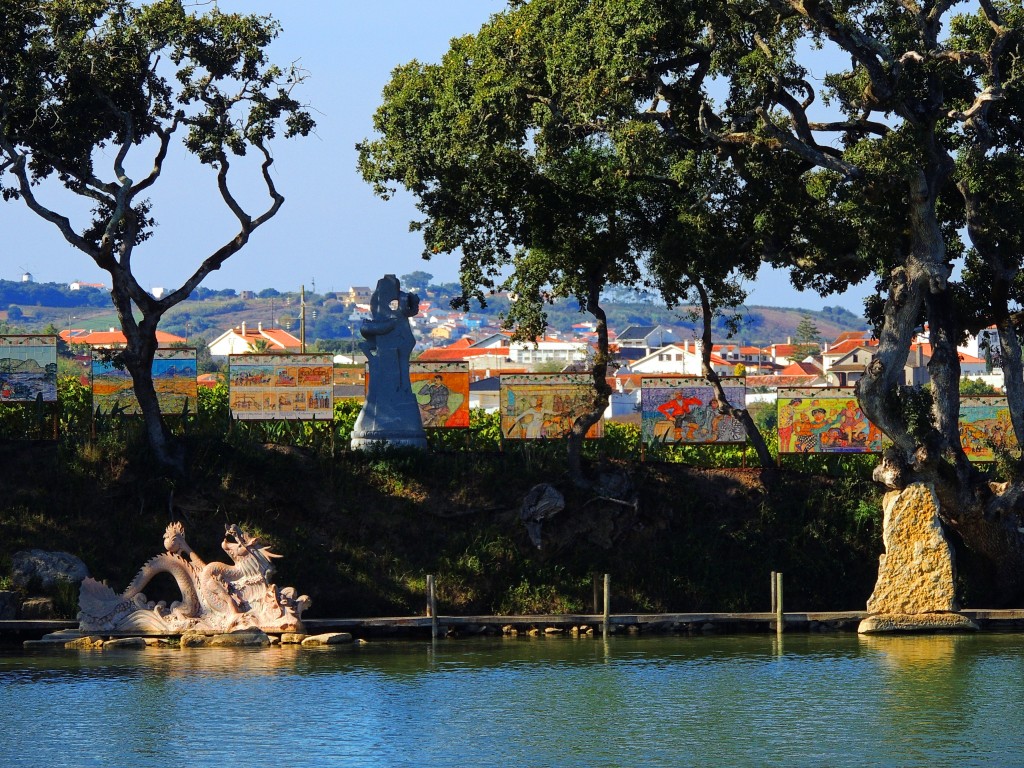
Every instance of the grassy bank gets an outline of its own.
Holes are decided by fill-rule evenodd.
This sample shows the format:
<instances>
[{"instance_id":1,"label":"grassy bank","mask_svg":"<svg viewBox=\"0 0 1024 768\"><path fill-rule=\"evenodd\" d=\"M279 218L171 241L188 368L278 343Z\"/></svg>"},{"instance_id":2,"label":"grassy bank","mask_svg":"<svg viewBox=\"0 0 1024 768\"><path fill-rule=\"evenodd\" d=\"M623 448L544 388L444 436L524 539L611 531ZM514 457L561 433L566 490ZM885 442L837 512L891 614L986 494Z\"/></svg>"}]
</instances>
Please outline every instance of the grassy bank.
<instances>
[{"instance_id":1,"label":"grassy bank","mask_svg":"<svg viewBox=\"0 0 1024 768\"><path fill-rule=\"evenodd\" d=\"M437 576L440 610L446 613L513 613L590 611L594 573L613 574L613 612L767 610L769 572L784 571L788 610L861 609L874 584L880 547L880 492L866 477L870 459L818 457L811 466L765 470L745 469L737 449L677 454L672 461L642 463L634 459L636 432L622 426L589 448L589 468L626 474L639 494L636 507L577 490L566 480L562 443L507 445L499 452L494 420L476 416L470 433L438 438L433 452L352 453L343 450L356 408L340 404L336 425L229 425L222 393L207 392L185 435L192 465L189 480L173 484L155 473L140 435L131 422L102 424L97 438L88 438L88 411L63 410L61 441L54 443L7 442L0 451L3 466L0 518L0 579L8 571L12 552L27 548L70 551L83 559L95 576L121 591L145 560L161 551L162 531L170 520L183 521L190 544L205 560L226 559L218 547L225 524L235 522L263 536L283 558L278 563L277 584L294 586L314 598L309 617L421 614L426 573ZM522 499L532 486L552 482L565 496L566 508L542 527L542 548L534 547L519 516ZM146 590L150 598L176 598L170 580ZM698 460L727 466L694 466Z\"/></svg>"}]
</instances>

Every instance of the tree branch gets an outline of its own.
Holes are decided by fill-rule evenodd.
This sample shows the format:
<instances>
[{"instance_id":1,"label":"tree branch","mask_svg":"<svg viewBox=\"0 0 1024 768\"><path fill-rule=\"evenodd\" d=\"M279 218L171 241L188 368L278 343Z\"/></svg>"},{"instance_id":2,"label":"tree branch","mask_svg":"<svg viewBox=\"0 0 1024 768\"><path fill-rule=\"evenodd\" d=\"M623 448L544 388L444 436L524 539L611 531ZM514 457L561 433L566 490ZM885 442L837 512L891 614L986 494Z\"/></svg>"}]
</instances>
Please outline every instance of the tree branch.
<instances>
[{"instance_id":1,"label":"tree branch","mask_svg":"<svg viewBox=\"0 0 1024 768\"><path fill-rule=\"evenodd\" d=\"M229 257L240 250L248 241L253 231L277 214L286 199L277 190L269 172L274 160L269 151L263 143L253 143L265 157L261 165L262 176L272 203L265 211L255 218L246 213L231 194L228 185L228 160L223 154L218 173L218 187L225 202L239 220L240 228L236 235L204 260L190 277L176 290L162 297L155 305L161 313L188 297L209 273L220 268Z\"/></svg>"},{"instance_id":2,"label":"tree branch","mask_svg":"<svg viewBox=\"0 0 1024 768\"><path fill-rule=\"evenodd\" d=\"M109 252L102 252L93 247L91 243L76 232L67 217L61 215L41 204L34 194L26 167L26 156L17 152L6 139L0 139L0 145L8 156L13 159L10 170L18 180L20 193L31 210L45 220L55 225L67 242L91 257L102 268L109 271L110 267L116 264Z\"/></svg>"}]
</instances>

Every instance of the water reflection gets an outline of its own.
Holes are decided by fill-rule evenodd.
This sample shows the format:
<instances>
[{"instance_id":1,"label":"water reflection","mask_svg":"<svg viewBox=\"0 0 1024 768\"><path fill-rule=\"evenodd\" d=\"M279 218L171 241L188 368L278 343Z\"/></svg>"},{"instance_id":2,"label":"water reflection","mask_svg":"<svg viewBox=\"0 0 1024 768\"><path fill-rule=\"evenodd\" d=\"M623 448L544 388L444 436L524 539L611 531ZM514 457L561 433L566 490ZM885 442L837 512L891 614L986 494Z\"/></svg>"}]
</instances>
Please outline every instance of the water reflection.
<instances>
[{"instance_id":1,"label":"water reflection","mask_svg":"<svg viewBox=\"0 0 1024 768\"><path fill-rule=\"evenodd\" d=\"M999 754L1022 755L1020 706L1024 701L1024 643L1020 636L869 637L795 634L726 637L569 639L533 638L384 643L328 649L163 649L138 652L18 653L0 658L0 761L5 766L221 765L227 762L290 766L487 764L506 761L526 765L812 765L859 766L981 764Z\"/></svg>"}]
</instances>

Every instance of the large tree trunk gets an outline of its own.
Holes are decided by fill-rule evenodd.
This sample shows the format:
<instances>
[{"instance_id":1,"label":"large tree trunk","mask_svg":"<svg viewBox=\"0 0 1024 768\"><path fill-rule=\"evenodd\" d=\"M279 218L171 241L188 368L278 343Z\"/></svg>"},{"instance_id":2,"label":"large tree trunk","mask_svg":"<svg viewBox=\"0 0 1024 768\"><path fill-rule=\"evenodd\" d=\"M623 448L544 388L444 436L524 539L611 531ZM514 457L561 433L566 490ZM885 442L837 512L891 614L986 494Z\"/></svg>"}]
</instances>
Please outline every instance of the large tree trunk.
<instances>
[{"instance_id":1,"label":"large tree trunk","mask_svg":"<svg viewBox=\"0 0 1024 768\"><path fill-rule=\"evenodd\" d=\"M611 393L611 389L606 381L609 356L609 340L606 314L600 303L600 291L603 284L603 275L589 275L587 283L588 293L587 308L596 320L596 331L598 339L598 346L592 369L594 388L593 408L574 422L567 440L567 458L570 480L580 488L590 488L594 485L587 477L582 466L582 445L588 431L599 422L608 404Z\"/></svg>"},{"instance_id":2,"label":"large tree trunk","mask_svg":"<svg viewBox=\"0 0 1024 768\"><path fill-rule=\"evenodd\" d=\"M719 404L719 412L737 419L743 426L747 436L755 450L762 468L774 467L774 461L762 435L745 407L735 407L729 401L719 376L711 367L711 357L713 344L712 335L712 311L709 296L702 283L691 276L691 282L695 287L701 300L702 318L702 375L714 387Z\"/></svg>"},{"instance_id":3,"label":"large tree trunk","mask_svg":"<svg viewBox=\"0 0 1024 768\"><path fill-rule=\"evenodd\" d=\"M874 476L891 488L902 488L912 482L932 483L940 501L940 514L945 525L957 535L968 552L974 572L997 605L1018 597L1024 587L1024 517L1024 486L989 484L972 468L961 448L958 429L960 368L956 345L959 329L946 283L948 272L943 241L934 210L934 198L924 192L923 174L912 193L911 246L905 265L892 270L877 354L857 386L858 399L865 414L893 440ZM912 338L926 306L933 354L930 364L933 425L921 425L911 434L896 393L903 384L903 374ZM1009 334L1011 355L1020 351L1015 334ZM1009 363L1016 374L1021 379L1019 359ZM1017 380L1008 387L1019 387Z\"/></svg>"},{"instance_id":4,"label":"large tree trunk","mask_svg":"<svg viewBox=\"0 0 1024 768\"><path fill-rule=\"evenodd\" d=\"M143 318L139 322L135 318L126 275L119 270L111 272L113 280L111 294L127 344L120 357L132 377L134 390L141 412L148 443L158 463L173 477L182 477L186 474L184 446L176 440L167 427L161 414L153 380L152 368L157 346L156 329L161 316L143 311Z\"/></svg>"}]
</instances>

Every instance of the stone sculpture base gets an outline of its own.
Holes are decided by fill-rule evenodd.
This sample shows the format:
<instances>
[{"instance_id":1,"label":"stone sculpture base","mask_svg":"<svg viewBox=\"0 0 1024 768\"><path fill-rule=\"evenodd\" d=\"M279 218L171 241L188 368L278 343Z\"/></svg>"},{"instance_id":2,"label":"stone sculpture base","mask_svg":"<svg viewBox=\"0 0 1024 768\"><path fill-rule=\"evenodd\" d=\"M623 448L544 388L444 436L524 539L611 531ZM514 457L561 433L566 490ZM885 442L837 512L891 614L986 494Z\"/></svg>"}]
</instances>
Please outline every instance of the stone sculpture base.
<instances>
[{"instance_id":1,"label":"stone sculpture base","mask_svg":"<svg viewBox=\"0 0 1024 768\"><path fill-rule=\"evenodd\" d=\"M423 431L393 432L378 430L359 432L353 431L351 441L351 449L356 450L370 450L387 446L394 446L409 447L424 450L428 448L427 440Z\"/></svg>"},{"instance_id":2,"label":"stone sculpture base","mask_svg":"<svg viewBox=\"0 0 1024 768\"><path fill-rule=\"evenodd\" d=\"M859 634L907 633L920 632L951 632L976 631L980 628L967 617L954 613L926 613L924 614L882 614L870 616L861 621L857 630Z\"/></svg>"},{"instance_id":3,"label":"stone sculpture base","mask_svg":"<svg viewBox=\"0 0 1024 768\"><path fill-rule=\"evenodd\" d=\"M939 501L931 485L916 483L902 490L888 492L883 499L883 542L886 550L879 558L879 570L875 588L867 603L870 615L859 624L858 633L865 634L917 632L971 631L979 629L973 622L960 614L955 592L955 566L952 549L945 536L939 514Z\"/></svg>"},{"instance_id":4,"label":"stone sculpture base","mask_svg":"<svg viewBox=\"0 0 1024 768\"><path fill-rule=\"evenodd\" d=\"M428 445L419 410L410 391L404 395L400 392L395 393L395 400L378 403L367 402L358 416L352 432L351 448L355 450L367 450L387 446L400 446L426 450Z\"/></svg>"}]
</instances>

